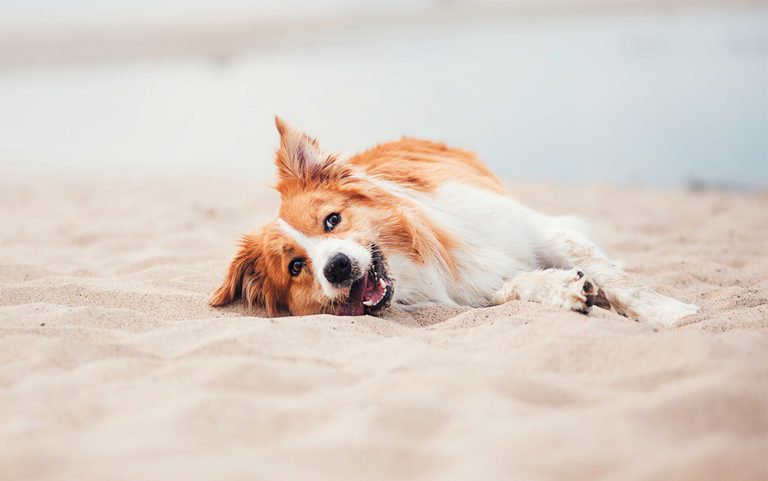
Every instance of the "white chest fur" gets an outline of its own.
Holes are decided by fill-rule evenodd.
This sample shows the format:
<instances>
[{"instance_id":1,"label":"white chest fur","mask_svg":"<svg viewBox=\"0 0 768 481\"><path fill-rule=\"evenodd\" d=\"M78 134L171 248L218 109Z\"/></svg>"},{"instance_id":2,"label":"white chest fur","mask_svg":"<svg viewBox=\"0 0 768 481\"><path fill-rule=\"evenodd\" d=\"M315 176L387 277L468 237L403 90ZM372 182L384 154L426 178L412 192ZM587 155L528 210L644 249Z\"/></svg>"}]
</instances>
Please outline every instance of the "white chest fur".
<instances>
[{"instance_id":1,"label":"white chest fur","mask_svg":"<svg viewBox=\"0 0 768 481\"><path fill-rule=\"evenodd\" d=\"M520 205L510 198L479 188L456 182L446 183L432 193L421 193L390 182L375 180L377 185L400 198L408 201L434 223L439 225L461 245L450 251L458 271L454 275L442 268L438 259L418 263L403 255L391 255L389 261L391 271L397 283L394 300L401 304L418 304L432 302L450 305L484 306L490 304L492 297L505 281L517 274L537 267L536 246L541 244L541 238L549 219Z\"/></svg>"}]
</instances>

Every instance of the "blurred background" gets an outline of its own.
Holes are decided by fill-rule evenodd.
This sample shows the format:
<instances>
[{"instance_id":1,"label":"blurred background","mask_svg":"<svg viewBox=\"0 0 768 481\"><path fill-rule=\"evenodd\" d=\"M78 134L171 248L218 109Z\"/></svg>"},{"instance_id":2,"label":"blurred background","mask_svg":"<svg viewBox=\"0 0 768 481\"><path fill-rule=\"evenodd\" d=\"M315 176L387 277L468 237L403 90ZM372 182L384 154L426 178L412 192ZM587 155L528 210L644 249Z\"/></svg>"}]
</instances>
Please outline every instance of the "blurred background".
<instances>
[{"instance_id":1,"label":"blurred background","mask_svg":"<svg viewBox=\"0 0 768 481\"><path fill-rule=\"evenodd\" d=\"M271 180L272 156L277 140L272 118L275 113L317 138L327 150L349 153L404 135L424 137L475 150L503 177L517 180L717 187L743 189L768 187L768 3L748 1L644 0L398 0L362 2L347 0L184 0L0 0L0 171L120 174L211 172Z\"/></svg>"}]
</instances>

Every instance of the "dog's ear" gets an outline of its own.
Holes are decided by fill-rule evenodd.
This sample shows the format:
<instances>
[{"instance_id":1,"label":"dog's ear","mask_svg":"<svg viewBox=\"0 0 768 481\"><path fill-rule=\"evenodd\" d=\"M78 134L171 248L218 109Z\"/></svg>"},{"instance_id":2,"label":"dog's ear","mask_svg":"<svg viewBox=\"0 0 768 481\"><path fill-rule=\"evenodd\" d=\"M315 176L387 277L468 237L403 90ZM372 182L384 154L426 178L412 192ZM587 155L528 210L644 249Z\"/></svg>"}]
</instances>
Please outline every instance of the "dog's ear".
<instances>
[{"instance_id":1,"label":"dog's ear","mask_svg":"<svg viewBox=\"0 0 768 481\"><path fill-rule=\"evenodd\" d=\"M264 266L264 229L244 236L240 242L240 248L230 262L221 285L211 297L210 304L214 306L223 306L242 298L248 307L258 306L265 307L264 282L265 277Z\"/></svg>"},{"instance_id":2,"label":"dog's ear","mask_svg":"<svg viewBox=\"0 0 768 481\"><path fill-rule=\"evenodd\" d=\"M246 235L242 239L237 253L230 263L222 283L211 297L209 304L216 307L227 305L241 298L248 308L256 307L266 309L269 316L276 316L282 314L285 309L281 300L281 290L267 280L267 262L265 249L268 235L268 226L257 232Z\"/></svg>"},{"instance_id":3,"label":"dog's ear","mask_svg":"<svg viewBox=\"0 0 768 481\"><path fill-rule=\"evenodd\" d=\"M209 304L213 306L224 306L233 302L243 297L243 278L252 271L260 253L258 252L253 252L249 249L248 236L243 239L236 255L230 262L223 280L218 289L214 292Z\"/></svg>"},{"instance_id":4,"label":"dog's ear","mask_svg":"<svg viewBox=\"0 0 768 481\"><path fill-rule=\"evenodd\" d=\"M277 130L280 135L280 144L275 161L280 179L286 180L291 179L297 179L305 181L322 181L340 173L342 169L342 165L338 160L336 155L330 155L322 151L317 141L306 134L292 127L276 115L275 122Z\"/></svg>"}]
</instances>

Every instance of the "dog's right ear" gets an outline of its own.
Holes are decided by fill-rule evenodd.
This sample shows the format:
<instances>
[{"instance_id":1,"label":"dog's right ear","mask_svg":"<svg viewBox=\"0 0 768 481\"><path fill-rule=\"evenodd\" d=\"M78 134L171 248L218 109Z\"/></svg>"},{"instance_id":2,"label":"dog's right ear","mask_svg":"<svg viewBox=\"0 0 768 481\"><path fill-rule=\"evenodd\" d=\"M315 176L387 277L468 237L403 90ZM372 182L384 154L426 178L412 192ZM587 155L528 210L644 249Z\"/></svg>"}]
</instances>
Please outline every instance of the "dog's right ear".
<instances>
[{"instance_id":1,"label":"dog's right ear","mask_svg":"<svg viewBox=\"0 0 768 481\"><path fill-rule=\"evenodd\" d=\"M320 182L342 178L350 174L349 169L339 159L337 155L324 152L317 141L306 134L294 128L276 115L275 122L277 130L280 135L280 146L277 152L275 163L277 167L279 179L283 181L298 180L302 182Z\"/></svg>"},{"instance_id":2,"label":"dog's right ear","mask_svg":"<svg viewBox=\"0 0 768 481\"><path fill-rule=\"evenodd\" d=\"M248 305L253 305L256 300L253 295L254 291L259 293L260 289L255 283L261 283L262 276L258 272L257 268L261 254L261 243L257 235L251 234L243 237L238 252L231 261L221 285L214 293L208 303L212 306L221 306L229 304L240 298L245 297Z\"/></svg>"},{"instance_id":3,"label":"dog's right ear","mask_svg":"<svg viewBox=\"0 0 768 481\"><path fill-rule=\"evenodd\" d=\"M279 117L275 116L275 124L280 137L280 146L277 153L276 164L280 178L288 178L292 177L303 178L309 173L322 167L328 157L322 152L316 139L312 139L306 134L294 128Z\"/></svg>"}]
</instances>

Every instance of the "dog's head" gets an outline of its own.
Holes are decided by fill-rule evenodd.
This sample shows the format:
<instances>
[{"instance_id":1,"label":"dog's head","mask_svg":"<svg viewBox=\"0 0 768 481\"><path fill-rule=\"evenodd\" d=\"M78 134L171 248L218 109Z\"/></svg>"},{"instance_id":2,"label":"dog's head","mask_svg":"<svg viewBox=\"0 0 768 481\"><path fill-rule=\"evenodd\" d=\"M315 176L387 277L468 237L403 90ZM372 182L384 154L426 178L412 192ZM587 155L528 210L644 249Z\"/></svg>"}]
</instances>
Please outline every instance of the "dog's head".
<instances>
[{"instance_id":1,"label":"dog's head","mask_svg":"<svg viewBox=\"0 0 768 481\"><path fill-rule=\"evenodd\" d=\"M382 208L372 194L370 183L355 173L350 165L335 156L323 153L315 140L276 119L276 124L281 140L276 157L278 172L277 190L281 193L281 206L278 218L258 231L244 237L238 252L231 262L224 280L211 299L211 305L222 306L242 297L246 305L266 308L270 316L285 314L300 315L323 313L346 315L374 314L387 306L394 292L394 283L389 273L382 244L388 240L381 234Z\"/></svg>"}]
</instances>

